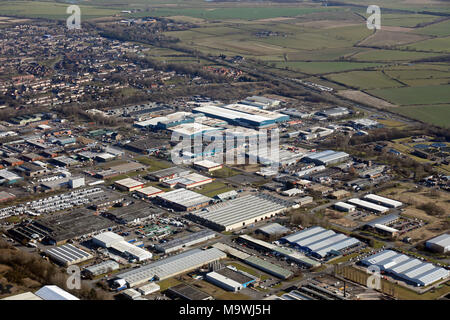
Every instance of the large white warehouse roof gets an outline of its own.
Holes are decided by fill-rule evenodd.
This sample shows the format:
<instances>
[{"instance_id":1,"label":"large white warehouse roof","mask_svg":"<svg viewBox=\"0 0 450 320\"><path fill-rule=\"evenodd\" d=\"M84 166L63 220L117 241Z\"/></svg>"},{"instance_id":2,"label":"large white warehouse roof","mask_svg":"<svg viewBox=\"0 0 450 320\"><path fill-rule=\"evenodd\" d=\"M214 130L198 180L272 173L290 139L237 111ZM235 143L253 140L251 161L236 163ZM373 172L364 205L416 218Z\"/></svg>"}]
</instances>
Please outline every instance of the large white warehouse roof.
<instances>
[{"instance_id":1,"label":"large white warehouse roof","mask_svg":"<svg viewBox=\"0 0 450 320\"><path fill-rule=\"evenodd\" d=\"M54 285L47 285L38 290L35 294L44 300L81 300L64 290Z\"/></svg>"},{"instance_id":2,"label":"large white warehouse roof","mask_svg":"<svg viewBox=\"0 0 450 320\"><path fill-rule=\"evenodd\" d=\"M175 255L127 272L118 275L118 278L123 279L128 283L129 287L131 287L153 280L161 280L175 276L178 274L186 272L200 267L204 265L221 259L226 258L226 254L223 252L215 248L211 248L206 250L195 249L181 253L182 254Z\"/></svg>"},{"instance_id":3,"label":"large white warehouse roof","mask_svg":"<svg viewBox=\"0 0 450 320\"><path fill-rule=\"evenodd\" d=\"M402 206L403 204L402 202L394 200L380 196L373 194L369 194L363 197L365 199L371 202L378 203L378 204L393 208L396 208Z\"/></svg>"},{"instance_id":4,"label":"large white warehouse roof","mask_svg":"<svg viewBox=\"0 0 450 320\"><path fill-rule=\"evenodd\" d=\"M346 201L358 207L359 207L364 209L381 213L384 213L388 211L390 209L389 208L382 206L366 201L355 198L347 200Z\"/></svg>"},{"instance_id":5,"label":"large white warehouse roof","mask_svg":"<svg viewBox=\"0 0 450 320\"><path fill-rule=\"evenodd\" d=\"M450 274L450 271L443 268L437 267L430 263L423 262L415 258L390 250L385 250L361 260L362 263L367 266L375 265L381 268L380 269L392 274L410 283L412 283L418 286L426 286L439 280L447 278Z\"/></svg>"}]
</instances>

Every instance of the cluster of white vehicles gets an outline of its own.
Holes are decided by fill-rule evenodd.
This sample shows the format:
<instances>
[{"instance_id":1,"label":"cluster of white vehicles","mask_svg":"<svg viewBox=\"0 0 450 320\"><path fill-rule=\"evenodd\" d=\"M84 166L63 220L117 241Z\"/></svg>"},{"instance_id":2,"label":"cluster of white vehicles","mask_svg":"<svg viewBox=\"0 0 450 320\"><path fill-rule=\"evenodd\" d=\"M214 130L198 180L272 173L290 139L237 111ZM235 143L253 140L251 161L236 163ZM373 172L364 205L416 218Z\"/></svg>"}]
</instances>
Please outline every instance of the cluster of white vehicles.
<instances>
[{"instance_id":1,"label":"cluster of white vehicles","mask_svg":"<svg viewBox=\"0 0 450 320\"><path fill-rule=\"evenodd\" d=\"M28 202L15 206L0 209L0 219L1 219L16 215L27 214L31 216L38 216L44 213L49 213L69 209L86 204L90 202L89 197L104 192L101 188L91 188L87 189L82 189L66 193Z\"/></svg>"}]
</instances>

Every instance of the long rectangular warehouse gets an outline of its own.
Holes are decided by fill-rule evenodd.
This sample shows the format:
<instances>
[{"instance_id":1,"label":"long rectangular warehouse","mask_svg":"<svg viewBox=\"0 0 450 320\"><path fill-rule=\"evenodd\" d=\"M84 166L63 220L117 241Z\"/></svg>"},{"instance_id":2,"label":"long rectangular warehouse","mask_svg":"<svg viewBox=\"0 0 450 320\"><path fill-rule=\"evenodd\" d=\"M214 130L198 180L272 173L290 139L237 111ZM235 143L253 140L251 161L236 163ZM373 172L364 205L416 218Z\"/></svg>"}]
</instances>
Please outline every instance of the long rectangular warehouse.
<instances>
[{"instance_id":1,"label":"long rectangular warehouse","mask_svg":"<svg viewBox=\"0 0 450 320\"><path fill-rule=\"evenodd\" d=\"M188 235L187 236L169 241L165 243L155 245L155 249L166 254L180 250L184 248L206 241L215 237L216 233L210 230L204 230Z\"/></svg>"},{"instance_id":2,"label":"long rectangular warehouse","mask_svg":"<svg viewBox=\"0 0 450 320\"><path fill-rule=\"evenodd\" d=\"M259 249L265 250L287 258L292 261L300 264L305 265L308 267L316 267L321 265L321 263L305 256L297 251L292 249L275 245L262 240L256 239L248 235L241 235L238 239L247 243Z\"/></svg>"},{"instance_id":3,"label":"long rectangular warehouse","mask_svg":"<svg viewBox=\"0 0 450 320\"><path fill-rule=\"evenodd\" d=\"M243 227L274 216L286 210L293 205L291 202L265 194L260 194L256 195L247 195L222 203L215 205L203 210L194 212L190 216L191 219L199 222L209 227L222 231L228 231Z\"/></svg>"},{"instance_id":4,"label":"long rectangular warehouse","mask_svg":"<svg viewBox=\"0 0 450 320\"><path fill-rule=\"evenodd\" d=\"M390 210L389 209L389 208L370 202L362 200L355 198L353 198L346 201L360 208L362 208L366 210L378 213L384 213Z\"/></svg>"},{"instance_id":5,"label":"long rectangular warehouse","mask_svg":"<svg viewBox=\"0 0 450 320\"><path fill-rule=\"evenodd\" d=\"M450 234L443 234L441 235L433 238L427 241L426 240L425 246L429 249L433 251L444 253L446 253L450 251Z\"/></svg>"},{"instance_id":6,"label":"long rectangular warehouse","mask_svg":"<svg viewBox=\"0 0 450 320\"><path fill-rule=\"evenodd\" d=\"M46 250L46 254L52 259L61 264L65 266L69 266L71 265L80 263L93 258L93 256L89 253L74 246L70 244L66 244L64 245Z\"/></svg>"},{"instance_id":7,"label":"long rectangular warehouse","mask_svg":"<svg viewBox=\"0 0 450 320\"><path fill-rule=\"evenodd\" d=\"M301 250L306 252L317 258L323 258L330 254L335 254L344 250L360 245L362 243L355 238L349 237L343 234L338 234L331 230L328 230L318 226L303 230L288 236L281 238L281 241L286 242Z\"/></svg>"},{"instance_id":8,"label":"long rectangular warehouse","mask_svg":"<svg viewBox=\"0 0 450 320\"><path fill-rule=\"evenodd\" d=\"M246 259L243 261L247 264L272 275L281 279L287 279L293 276L292 272L282 267L261 259L254 256L251 256Z\"/></svg>"},{"instance_id":9,"label":"long rectangular warehouse","mask_svg":"<svg viewBox=\"0 0 450 320\"><path fill-rule=\"evenodd\" d=\"M150 281L160 281L187 272L194 270L204 265L226 258L226 254L223 252L215 248L211 248L206 250L196 249L190 250L150 264L126 272L118 275L118 279L124 279L129 287L133 287Z\"/></svg>"},{"instance_id":10,"label":"long rectangular warehouse","mask_svg":"<svg viewBox=\"0 0 450 320\"><path fill-rule=\"evenodd\" d=\"M203 195L187 189L180 188L166 193L157 195L156 198L165 205L172 207L177 210L188 211L196 210L208 205L212 199Z\"/></svg>"},{"instance_id":11,"label":"long rectangular warehouse","mask_svg":"<svg viewBox=\"0 0 450 320\"><path fill-rule=\"evenodd\" d=\"M220 107L211 105L199 107L192 110L195 113L201 113L209 117L224 120L231 124L240 125L245 127L260 128L270 126L280 122L288 121L290 116L273 112L238 104L233 104Z\"/></svg>"},{"instance_id":12,"label":"long rectangular warehouse","mask_svg":"<svg viewBox=\"0 0 450 320\"><path fill-rule=\"evenodd\" d=\"M360 261L365 266L377 265L382 271L399 278L410 284L418 286L426 286L442 279L448 278L450 274L450 271L440 267L438 267L430 263L423 262L418 259L390 250L383 250Z\"/></svg>"},{"instance_id":13,"label":"long rectangular warehouse","mask_svg":"<svg viewBox=\"0 0 450 320\"><path fill-rule=\"evenodd\" d=\"M144 249L138 247L132 244L127 242L123 237L115 233L111 232L104 232L93 237L92 242L101 247L113 249L118 252L127 257L131 257L136 259L139 261L143 261L148 260L152 258L152 253Z\"/></svg>"},{"instance_id":14,"label":"long rectangular warehouse","mask_svg":"<svg viewBox=\"0 0 450 320\"><path fill-rule=\"evenodd\" d=\"M364 199L377 204L391 208L397 208L402 206L403 204L402 202L394 200L380 196L373 194L369 194L365 196L364 195Z\"/></svg>"},{"instance_id":15,"label":"long rectangular warehouse","mask_svg":"<svg viewBox=\"0 0 450 320\"><path fill-rule=\"evenodd\" d=\"M348 154L344 152L339 152L331 150L325 150L327 151L317 152L311 153L306 155L304 158L307 162L311 162L315 163L319 165L326 165L338 163L343 161L349 158L349 154Z\"/></svg>"}]
</instances>

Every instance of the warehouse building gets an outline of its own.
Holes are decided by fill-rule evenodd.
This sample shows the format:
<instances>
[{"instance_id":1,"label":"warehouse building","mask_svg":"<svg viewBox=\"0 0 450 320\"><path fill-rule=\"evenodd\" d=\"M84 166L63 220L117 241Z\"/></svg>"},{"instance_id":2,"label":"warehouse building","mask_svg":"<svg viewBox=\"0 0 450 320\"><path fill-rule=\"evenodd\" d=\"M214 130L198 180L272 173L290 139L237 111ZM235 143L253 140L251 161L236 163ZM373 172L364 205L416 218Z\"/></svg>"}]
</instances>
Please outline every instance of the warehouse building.
<instances>
[{"instance_id":1,"label":"warehouse building","mask_svg":"<svg viewBox=\"0 0 450 320\"><path fill-rule=\"evenodd\" d=\"M206 206L212 201L212 198L207 197L198 193L185 189L181 188L173 191L163 193L156 196L157 200L163 204L173 208L177 210L184 211L188 211L197 210Z\"/></svg>"},{"instance_id":2,"label":"warehouse building","mask_svg":"<svg viewBox=\"0 0 450 320\"><path fill-rule=\"evenodd\" d=\"M312 162L318 165L325 165L325 166L342 162L348 159L350 155L344 152L339 152L331 150L325 150L327 151L317 152L311 153L306 155L303 159L307 162Z\"/></svg>"},{"instance_id":3,"label":"warehouse building","mask_svg":"<svg viewBox=\"0 0 450 320\"><path fill-rule=\"evenodd\" d=\"M240 271L234 270L228 267L226 267L219 270L213 271L206 274L206 280L228 291L237 292L246 287L257 280L256 278L250 275Z\"/></svg>"},{"instance_id":4,"label":"warehouse building","mask_svg":"<svg viewBox=\"0 0 450 320\"><path fill-rule=\"evenodd\" d=\"M193 166L194 168L200 170L210 172L223 168L223 164L221 164L208 160L203 160L195 162L194 161Z\"/></svg>"},{"instance_id":5,"label":"warehouse building","mask_svg":"<svg viewBox=\"0 0 450 320\"><path fill-rule=\"evenodd\" d=\"M162 182L166 180L172 179L180 177L185 176L191 173L191 170L179 167L172 167L168 168L152 172L148 175L148 177L155 181Z\"/></svg>"},{"instance_id":6,"label":"warehouse building","mask_svg":"<svg viewBox=\"0 0 450 320\"><path fill-rule=\"evenodd\" d=\"M216 235L216 233L210 230L201 230L201 231L179 238L169 241L165 243L155 245L155 249L166 254L174 252L193 245L207 241L214 238Z\"/></svg>"},{"instance_id":7,"label":"warehouse building","mask_svg":"<svg viewBox=\"0 0 450 320\"><path fill-rule=\"evenodd\" d=\"M130 192L135 191L139 189L142 189L144 185L145 184L141 182L133 179L131 178L126 178L116 181L115 181L114 185L118 187L120 190L124 190Z\"/></svg>"},{"instance_id":8,"label":"warehouse building","mask_svg":"<svg viewBox=\"0 0 450 320\"><path fill-rule=\"evenodd\" d=\"M206 293L192 286L190 286L182 283L175 286L171 287L165 291L165 294L169 297L173 299L178 299L185 300L194 301L213 300L213 297Z\"/></svg>"},{"instance_id":9,"label":"warehouse building","mask_svg":"<svg viewBox=\"0 0 450 320\"><path fill-rule=\"evenodd\" d=\"M47 285L38 290L38 291L34 293L39 297L44 300L81 300L64 290L55 285Z\"/></svg>"},{"instance_id":10,"label":"warehouse building","mask_svg":"<svg viewBox=\"0 0 450 320\"><path fill-rule=\"evenodd\" d=\"M45 251L48 256L53 260L66 267L71 265L80 263L88 260L94 257L89 253L76 247L71 244L66 244L55 248L51 248Z\"/></svg>"},{"instance_id":11,"label":"warehouse building","mask_svg":"<svg viewBox=\"0 0 450 320\"><path fill-rule=\"evenodd\" d=\"M329 230L316 226L317 227L312 227L281 238L281 241L286 242L299 249L308 253L317 258L324 258L329 255L340 255L342 251L361 245L360 241L354 238L349 237L343 234L336 234L333 230Z\"/></svg>"},{"instance_id":12,"label":"warehouse building","mask_svg":"<svg viewBox=\"0 0 450 320\"><path fill-rule=\"evenodd\" d=\"M180 177L163 181L162 183L164 186L172 188L177 187L188 189L194 188L199 186L213 182L215 180L212 178L206 177L196 173L190 173L190 174Z\"/></svg>"},{"instance_id":13,"label":"warehouse building","mask_svg":"<svg viewBox=\"0 0 450 320\"><path fill-rule=\"evenodd\" d=\"M347 212L354 212L356 208L356 206L349 204L348 204L344 202L337 202L332 206L336 209L340 211Z\"/></svg>"},{"instance_id":14,"label":"warehouse building","mask_svg":"<svg viewBox=\"0 0 450 320\"><path fill-rule=\"evenodd\" d=\"M265 226L261 227L256 230L256 233L260 233L268 237L278 235L282 235L289 232L291 230L277 223L272 223Z\"/></svg>"},{"instance_id":15,"label":"warehouse building","mask_svg":"<svg viewBox=\"0 0 450 320\"><path fill-rule=\"evenodd\" d=\"M136 190L136 194L141 197L147 199L155 197L156 195L164 193L164 191L152 186L148 186L141 189Z\"/></svg>"},{"instance_id":16,"label":"warehouse building","mask_svg":"<svg viewBox=\"0 0 450 320\"><path fill-rule=\"evenodd\" d=\"M197 221L209 227L222 231L228 231L243 227L274 216L284 211L293 206L293 203L265 194L259 194L255 195L248 195L227 201L193 213L189 216L192 220Z\"/></svg>"},{"instance_id":17,"label":"warehouse building","mask_svg":"<svg viewBox=\"0 0 450 320\"><path fill-rule=\"evenodd\" d=\"M152 154L168 149L170 145L168 141L165 139L157 139L153 138L148 138L134 141L124 145L124 149L125 148L133 152L145 154Z\"/></svg>"},{"instance_id":18,"label":"warehouse building","mask_svg":"<svg viewBox=\"0 0 450 320\"><path fill-rule=\"evenodd\" d=\"M128 287L132 287L151 281L159 281L179 275L196 269L213 262L226 258L226 254L215 248L205 250L195 249L184 252L180 254L169 257L126 272L118 275L118 279L123 279L127 283Z\"/></svg>"},{"instance_id":19,"label":"warehouse building","mask_svg":"<svg viewBox=\"0 0 450 320\"><path fill-rule=\"evenodd\" d=\"M0 299L1 300L11 300L28 301L28 300L35 301L39 301L43 300L43 299L31 292L26 292L24 293L23 293L15 295Z\"/></svg>"},{"instance_id":20,"label":"warehouse building","mask_svg":"<svg viewBox=\"0 0 450 320\"><path fill-rule=\"evenodd\" d=\"M309 267L314 267L322 265L317 261L307 257L303 255L298 252L286 247L282 247L254 238L248 235L239 236L238 241L243 242L252 247L258 250L263 250L267 252L271 252L278 256L281 256L286 258L293 262Z\"/></svg>"},{"instance_id":21,"label":"warehouse building","mask_svg":"<svg viewBox=\"0 0 450 320\"><path fill-rule=\"evenodd\" d=\"M111 260L107 260L107 261L102 262L85 268L84 271L89 275L93 277L103 274L111 272L119 269L120 265L115 261Z\"/></svg>"},{"instance_id":22,"label":"warehouse building","mask_svg":"<svg viewBox=\"0 0 450 320\"><path fill-rule=\"evenodd\" d=\"M376 225L381 225L388 226L396 222L400 219L400 216L394 213L386 215L385 215L370 221L364 225L364 228L371 229L376 229Z\"/></svg>"},{"instance_id":23,"label":"warehouse building","mask_svg":"<svg viewBox=\"0 0 450 320\"><path fill-rule=\"evenodd\" d=\"M134 289L130 288L131 289L124 290L122 293L122 295L126 298L130 300L135 300L140 297L141 297L141 293L138 291Z\"/></svg>"},{"instance_id":24,"label":"warehouse building","mask_svg":"<svg viewBox=\"0 0 450 320\"><path fill-rule=\"evenodd\" d=\"M353 198L346 201L356 206L363 209L373 212L381 214L386 212L389 211L389 208L375 204L371 202L366 201L355 198Z\"/></svg>"},{"instance_id":25,"label":"warehouse building","mask_svg":"<svg viewBox=\"0 0 450 320\"><path fill-rule=\"evenodd\" d=\"M403 204L402 202L383 197L373 194L369 194L365 196L364 195L364 199L370 202L371 202L390 208L397 208L402 206Z\"/></svg>"},{"instance_id":26,"label":"warehouse building","mask_svg":"<svg viewBox=\"0 0 450 320\"><path fill-rule=\"evenodd\" d=\"M425 246L429 249L436 252L443 253L448 253L450 250L450 234L443 234L439 236L438 236L427 241L426 240Z\"/></svg>"},{"instance_id":27,"label":"warehouse building","mask_svg":"<svg viewBox=\"0 0 450 320\"><path fill-rule=\"evenodd\" d=\"M277 113L259 109L258 108L245 105L232 104L220 107L211 105L199 107L192 110L195 113L201 113L209 117L226 121L230 124L257 129L276 125L277 123L284 122L289 120L289 116Z\"/></svg>"},{"instance_id":28,"label":"warehouse building","mask_svg":"<svg viewBox=\"0 0 450 320\"><path fill-rule=\"evenodd\" d=\"M402 280L409 284L417 286L426 286L442 279L446 279L450 275L450 271L440 267L438 267L430 263L423 262L418 259L390 250L383 250L360 261L364 266L368 267L373 265L377 266L383 271L394 277Z\"/></svg>"},{"instance_id":29,"label":"warehouse building","mask_svg":"<svg viewBox=\"0 0 450 320\"><path fill-rule=\"evenodd\" d=\"M118 252L124 256L129 257L135 259L139 261L143 261L148 260L152 258L152 254L148 251L144 249L138 247L124 240L125 239L121 236L112 232L105 232L100 234L93 237L93 243L104 248L112 249Z\"/></svg>"},{"instance_id":30,"label":"warehouse building","mask_svg":"<svg viewBox=\"0 0 450 320\"><path fill-rule=\"evenodd\" d=\"M208 133L215 132L219 130L222 130L222 128L213 127L209 126L199 123L193 122L195 123L187 123L178 125L170 128L169 130L171 131L179 137L184 137L192 139L198 136L201 136Z\"/></svg>"},{"instance_id":31,"label":"warehouse building","mask_svg":"<svg viewBox=\"0 0 450 320\"><path fill-rule=\"evenodd\" d=\"M159 291L160 290L160 286L158 284L154 283L150 283L148 284L147 284L138 288L137 287L137 291L141 293L143 296L148 295Z\"/></svg>"},{"instance_id":32,"label":"warehouse building","mask_svg":"<svg viewBox=\"0 0 450 320\"><path fill-rule=\"evenodd\" d=\"M16 183L24 179L20 176L14 173L9 171L6 169L1 169L0 172L0 185L5 184L9 185L12 184Z\"/></svg>"},{"instance_id":33,"label":"warehouse building","mask_svg":"<svg viewBox=\"0 0 450 320\"><path fill-rule=\"evenodd\" d=\"M293 276L292 272L280 266L274 264L267 261L254 256L250 256L244 260L245 263L258 269L274 276L281 279L288 279Z\"/></svg>"},{"instance_id":34,"label":"warehouse building","mask_svg":"<svg viewBox=\"0 0 450 320\"><path fill-rule=\"evenodd\" d=\"M394 228L381 224L376 224L375 223L374 228L378 233L390 236L392 238L394 238L398 236L400 231Z\"/></svg>"}]
</instances>

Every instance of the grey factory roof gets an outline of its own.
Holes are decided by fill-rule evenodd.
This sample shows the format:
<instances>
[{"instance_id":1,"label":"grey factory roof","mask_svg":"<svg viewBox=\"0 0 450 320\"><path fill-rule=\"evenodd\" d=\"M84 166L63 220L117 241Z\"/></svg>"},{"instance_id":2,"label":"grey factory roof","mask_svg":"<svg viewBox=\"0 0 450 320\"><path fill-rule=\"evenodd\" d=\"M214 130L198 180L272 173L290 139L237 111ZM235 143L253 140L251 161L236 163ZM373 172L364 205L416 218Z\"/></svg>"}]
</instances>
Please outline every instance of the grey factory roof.
<instances>
[{"instance_id":1,"label":"grey factory roof","mask_svg":"<svg viewBox=\"0 0 450 320\"><path fill-rule=\"evenodd\" d=\"M349 237L343 234L337 234L332 230L328 230L321 227L312 227L282 238L283 240L288 242L293 245L297 246L323 258L332 251L339 251L359 244L361 242L354 238Z\"/></svg>"},{"instance_id":2,"label":"grey factory roof","mask_svg":"<svg viewBox=\"0 0 450 320\"><path fill-rule=\"evenodd\" d=\"M321 163L326 164L333 161L348 157L350 155L344 152L339 152L331 150L327 150L320 152L307 154L305 157L308 160Z\"/></svg>"},{"instance_id":3,"label":"grey factory roof","mask_svg":"<svg viewBox=\"0 0 450 320\"><path fill-rule=\"evenodd\" d=\"M211 296L200 290L194 287L182 283L175 286L169 288L167 291L169 293L187 300L206 300L211 298Z\"/></svg>"},{"instance_id":4,"label":"grey factory roof","mask_svg":"<svg viewBox=\"0 0 450 320\"><path fill-rule=\"evenodd\" d=\"M169 202L175 203L183 206L188 207L195 206L199 204L211 201L212 199L201 194L182 188L175 190L162 194L158 194L157 197Z\"/></svg>"},{"instance_id":5,"label":"grey factory roof","mask_svg":"<svg viewBox=\"0 0 450 320\"><path fill-rule=\"evenodd\" d=\"M130 287L156 278L162 280L176 275L202 266L202 265L210 263L226 257L225 253L215 248L211 248L206 250L195 249L187 251L177 255L137 268L118 275L118 278L124 279L128 283Z\"/></svg>"},{"instance_id":6,"label":"grey factory roof","mask_svg":"<svg viewBox=\"0 0 450 320\"><path fill-rule=\"evenodd\" d=\"M116 270L120 268L120 265L116 262L112 260L109 260L90 266L84 269L86 270L95 275L96 275L108 272L110 270Z\"/></svg>"},{"instance_id":7,"label":"grey factory roof","mask_svg":"<svg viewBox=\"0 0 450 320\"><path fill-rule=\"evenodd\" d=\"M366 222L366 226L374 227L376 224L387 225L396 220L399 219L399 215L393 213L375 219L367 223Z\"/></svg>"},{"instance_id":8,"label":"grey factory roof","mask_svg":"<svg viewBox=\"0 0 450 320\"><path fill-rule=\"evenodd\" d=\"M216 248L226 253L231 256L239 259L244 260L250 256L249 254L240 250L234 248L226 244L219 242L214 244L213 243L212 247Z\"/></svg>"},{"instance_id":9,"label":"grey factory roof","mask_svg":"<svg viewBox=\"0 0 450 320\"><path fill-rule=\"evenodd\" d=\"M202 242L215 237L216 233L214 231L205 229L195 233L179 238L172 240L162 244L158 244L154 247L158 250L163 251L167 251L171 249L175 249L180 248Z\"/></svg>"},{"instance_id":10,"label":"grey factory roof","mask_svg":"<svg viewBox=\"0 0 450 320\"><path fill-rule=\"evenodd\" d=\"M191 170L179 167L171 167L169 168L168 168L152 172L148 175L158 178L162 178L176 174L187 174L191 172Z\"/></svg>"},{"instance_id":11,"label":"grey factory roof","mask_svg":"<svg viewBox=\"0 0 450 320\"><path fill-rule=\"evenodd\" d=\"M53 248L48 249L46 252L50 257L63 263L67 265L81 262L92 258L92 255L70 244L66 244L61 246Z\"/></svg>"},{"instance_id":12,"label":"grey factory roof","mask_svg":"<svg viewBox=\"0 0 450 320\"><path fill-rule=\"evenodd\" d=\"M439 280L447 278L449 276L450 272L444 268L438 267L430 263L423 262L415 258L390 250L383 250L360 261L367 266L376 265L382 270L394 275L408 282L416 284L418 286L426 286Z\"/></svg>"},{"instance_id":13,"label":"grey factory roof","mask_svg":"<svg viewBox=\"0 0 450 320\"><path fill-rule=\"evenodd\" d=\"M316 266L320 265L320 262L311 259L305 256L297 251L290 248L278 246L264 241L262 240L256 239L248 235L243 235L239 237L239 238L251 243L257 245L266 249L274 252L280 255L288 258L293 261L308 265L309 266Z\"/></svg>"},{"instance_id":14,"label":"grey factory roof","mask_svg":"<svg viewBox=\"0 0 450 320\"><path fill-rule=\"evenodd\" d=\"M272 235L273 234L281 234L285 233L289 231L289 229L277 223L272 223L265 226L258 228L258 230L263 232L264 233Z\"/></svg>"},{"instance_id":15,"label":"grey factory roof","mask_svg":"<svg viewBox=\"0 0 450 320\"><path fill-rule=\"evenodd\" d=\"M254 256L250 256L244 260L244 262L261 270L280 278L285 279L286 279L292 276L293 274L292 272L279 266L269 262L261 259Z\"/></svg>"},{"instance_id":16,"label":"grey factory roof","mask_svg":"<svg viewBox=\"0 0 450 320\"><path fill-rule=\"evenodd\" d=\"M250 219L256 218L268 213L285 209L292 205L290 202L264 194L260 194L256 195L247 195L215 205L201 211L194 213L201 218L222 226L228 226Z\"/></svg>"},{"instance_id":17,"label":"grey factory roof","mask_svg":"<svg viewBox=\"0 0 450 320\"><path fill-rule=\"evenodd\" d=\"M427 244L433 244L438 245L445 248L450 246L450 234L441 234L443 235L438 236L427 241Z\"/></svg>"}]
</instances>

